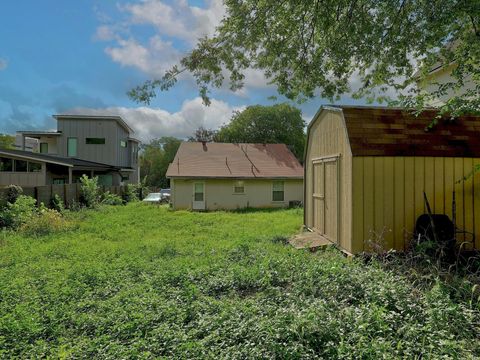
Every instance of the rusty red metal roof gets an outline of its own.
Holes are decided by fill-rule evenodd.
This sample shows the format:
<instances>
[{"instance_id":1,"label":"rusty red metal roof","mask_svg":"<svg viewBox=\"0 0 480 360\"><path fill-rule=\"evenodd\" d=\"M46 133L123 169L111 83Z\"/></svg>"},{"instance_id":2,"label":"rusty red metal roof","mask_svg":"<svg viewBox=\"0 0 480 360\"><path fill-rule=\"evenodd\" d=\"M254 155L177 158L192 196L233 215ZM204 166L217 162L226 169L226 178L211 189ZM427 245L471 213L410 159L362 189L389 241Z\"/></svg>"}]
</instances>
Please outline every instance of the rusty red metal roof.
<instances>
[{"instance_id":1,"label":"rusty red metal roof","mask_svg":"<svg viewBox=\"0 0 480 360\"><path fill-rule=\"evenodd\" d=\"M303 179L303 167L285 144L251 144L183 142L179 148L173 162L169 166L166 176L170 178L284 178Z\"/></svg>"},{"instance_id":2,"label":"rusty red metal roof","mask_svg":"<svg viewBox=\"0 0 480 360\"><path fill-rule=\"evenodd\" d=\"M340 106L343 113L353 156L421 156L444 157L480 157L480 116L461 116L452 120L447 118L440 119L437 124L428 130L428 126L437 115L436 110L425 110L418 117L405 109L378 107Z\"/></svg>"}]
</instances>

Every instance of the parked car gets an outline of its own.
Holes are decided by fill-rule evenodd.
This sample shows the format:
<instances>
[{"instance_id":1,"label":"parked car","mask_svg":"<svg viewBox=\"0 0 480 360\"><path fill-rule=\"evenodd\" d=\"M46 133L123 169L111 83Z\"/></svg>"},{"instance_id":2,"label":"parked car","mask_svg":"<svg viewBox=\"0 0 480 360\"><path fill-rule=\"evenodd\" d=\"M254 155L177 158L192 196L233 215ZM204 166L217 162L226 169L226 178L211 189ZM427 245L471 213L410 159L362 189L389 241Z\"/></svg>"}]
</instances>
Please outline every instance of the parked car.
<instances>
[{"instance_id":1,"label":"parked car","mask_svg":"<svg viewBox=\"0 0 480 360\"><path fill-rule=\"evenodd\" d=\"M170 201L171 192L171 189L169 188L164 188L166 189L161 189L160 192L161 195L163 200L167 200L165 201L168 202Z\"/></svg>"},{"instance_id":2,"label":"parked car","mask_svg":"<svg viewBox=\"0 0 480 360\"><path fill-rule=\"evenodd\" d=\"M144 202L153 203L168 203L170 200L170 189L161 189L160 192L156 193L149 193L143 200Z\"/></svg>"}]
</instances>

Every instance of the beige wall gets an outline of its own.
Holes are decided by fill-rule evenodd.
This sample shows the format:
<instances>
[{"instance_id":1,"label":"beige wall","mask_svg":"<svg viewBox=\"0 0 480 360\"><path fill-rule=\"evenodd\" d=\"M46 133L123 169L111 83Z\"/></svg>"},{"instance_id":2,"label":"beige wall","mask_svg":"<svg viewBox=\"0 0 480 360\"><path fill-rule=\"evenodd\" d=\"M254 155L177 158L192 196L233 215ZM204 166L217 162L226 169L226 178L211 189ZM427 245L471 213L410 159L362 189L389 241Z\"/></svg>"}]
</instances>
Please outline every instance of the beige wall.
<instances>
[{"instance_id":1,"label":"beige wall","mask_svg":"<svg viewBox=\"0 0 480 360\"><path fill-rule=\"evenodd\" d=\"M423 92L427 93L431 93L439 89L435 83L443 84L453 82L458 82L451 75L452 70L454 69L454 64L445 68L440 69L434 72L427 77L424 81L417 84L419 88ZM466 79L463 87L458 92L454 92L450 89L445 95L435 99L427 104L434 107L444 105L447 100L456 95L461 95L465 93L465 91L474 89L475 85L471 78Z\"/></svg>"},{"instance_id":2,"label":"beige wall","mask_svg":"<svg viewBox=\"0 0 480 360\"><path fill-rule=\"evenodd\" d=\"M480 172L464 181L462 179L472 173L473 167L480 165L480 159L465 158L417 157L354 157L353 162L353 232L352 253L369 249L367 240L379 237L383 239L385 248L390 249L404 250L413 233L416 219L422 214L426 213L422 191L426 191L433 213L446 214L452 219L452 191L456 191L457 224L458 228L476 233L476 247L480 247ZM463 238L458 236L460 242Z\"/></svg>"},{"instance_id":3,"label":"beige wall","mask_svg":"<svg viewBox=\"0 0 480 360\"><path fill-rule=\"evenodd\" d=\"M335 155L339 155L338 168L340 181L338 190L339 202L339 211L337 214L339 223L338 236L339 245L350 252L351 240L352 189L351 185L352 179L352 157L342 112L338 110L324 109L313 119L309 129L306 155L304 164L306 173L305 182L305 225L314 230L314 217L319 215L318 210L314 210L313 200L313 193L314 181L313 164L314 159Z\"/></svg>"},{"instance_id":4,"label":"beige wall","mask_svg":"<svg viewBox=\"0 0 480 360\"><path fill-rule=\"evenodd\" d=\"M284 180L284 202L272 202L272 180L264 180L248 179L244 180L245 194L234 194L233 189L235 180L231 179L217 179L195 180L171 179L172 203L174 209L191 209L193 197L193 187L195 182L205 181L205 195L206 207L208 210L225 209L235 209L249 207L284 207L289 205L289 201L302 201L303 197L303 180Z\"/></svg>"}]
</instances>

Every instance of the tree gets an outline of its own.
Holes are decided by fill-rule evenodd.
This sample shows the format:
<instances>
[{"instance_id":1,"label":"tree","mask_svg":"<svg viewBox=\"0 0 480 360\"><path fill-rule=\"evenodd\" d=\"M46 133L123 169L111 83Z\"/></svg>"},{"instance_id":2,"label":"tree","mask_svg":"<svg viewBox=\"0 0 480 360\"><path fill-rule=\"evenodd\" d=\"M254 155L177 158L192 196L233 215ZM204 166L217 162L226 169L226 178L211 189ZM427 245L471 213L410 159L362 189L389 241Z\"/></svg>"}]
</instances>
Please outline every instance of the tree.
<instances>
[{"instance_id":1,"label":"tree","mask_svg":"<svg viewBox=\"0 0 480 360\"><path fill-rule=\"evenodd\" d=\"M0 132L0 149L13 149L14 147L15 141L15 137L11 135L5 134L1 134Z\"/></svg>"},{"instance_id":2,"label":"tree","mask_svg":"<svg viewBox=\"0 0 480 360\"><path fill-rule=\"evenodd\" d=\"M226 15L213 36L200 39L195 49L182 59L179 64L168 70L162 78L150 80L130 91L130 97L148 103L158 89L166 90L173 86L182 72L190 72L196 80L205 103L209 104L209 93L212 87L219 87L228 80L231 90L242 88L246 70L261 69L269 81L277 86L278 92L289 98L301 101L316 96L336 100L340 95L350 92L355 96L379 101L388 100L388 90L402 91L401 103L408 106L424 107L428 99L462 87L469 77L474 84L466 94L454 96L441 110L446 111L480 111L480 2L476 0L387 0L383 1L355 0L283 0L225 0ZM454 81L438 87L437 93L429 95L420 94L414 83L427 79L429 71L438 64L445 66L454 63L451 71ZM359 84L358 88L351 90L350 83L354 76Z\"/></svg>"},{"instance_id":3,"label":"tree","mask_svg":"<svg viewBox=\"0 0 480 360\"><path fill-rule=\"evenodd\" d=\"M207 129L203 127L199 127L192 136L188 138L188 141L193 142L204 142L202 141L211 142L216 141L218 131L216 130L211 129Z\"/></svg>"},{"instance_id":4,"label":"tree","mask_svg":"<svg viewBox=\"0 0 480 360\"><path fill-rule=\"evenodd\" d=\"M140 157L140 162L141 176L143 179L146 175L146 186L169 187L169 180L165 177L169 164L172 162L181 143L181 140L173 137L163 137L161 138L152 140L147 144L142 146L142 151Z\"/></svg>"},{"instance_id":5,"label":"tree","mask_svg":"<svg viewBox=\"0 0 480 360\"><path fill-rule=\"evenodd\" d=\"M284 103L271 106L250 106L241 112L235 112L232 117L230 123L222 127L217 134L217 141L222 142L253 143L283 143L287 145L298 159L302 161L305 143L305 132L304 134L305 123L301 115L300 110L288 104Z\"/></svg>"}]
</instances>

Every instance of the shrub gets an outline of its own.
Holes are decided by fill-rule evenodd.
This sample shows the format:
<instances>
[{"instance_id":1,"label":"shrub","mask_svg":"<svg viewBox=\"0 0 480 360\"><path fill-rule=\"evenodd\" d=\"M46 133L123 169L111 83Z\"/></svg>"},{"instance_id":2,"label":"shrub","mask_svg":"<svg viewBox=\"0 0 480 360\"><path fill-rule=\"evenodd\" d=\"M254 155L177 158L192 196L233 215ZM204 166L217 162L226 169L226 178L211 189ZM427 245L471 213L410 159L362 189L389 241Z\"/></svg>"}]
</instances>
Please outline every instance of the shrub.
<instances>
[{"instance_id":1,"label":"shrub","mask_svg":"<svg viewBox=\"0 0 480 360\"><path fill-rule=\"evenodd\" d=\"M28 219L35 215L36 211L36 200L33 198L28 196L20 195L13 204L9 202L5 208L0 212L0 227L5 227L14 229L19 227L28 221Z\"/></svg>"},{"instance_id":2,"label":"shrub","mask_svg":"<svg viewBox=\"0 0 480 360\"><path fill-rule=\"evenodd\" d=\"M136 201L138 200L138 191L137 186L136 186L132 184L127 184L127 185L125 188L123 195L123 199L125 203Z\"/></svg>"},{"instance_id":3,"label":"shrub","mask_svg":"<svg viewBox=\"0 0 480 360\"><path fill-rule=\"evenodd\" d=\"M30 236L43 236L63 231L70 229L70 224L62 217L61 213L53 209L44 209L35 216L30 217L21 227L21 230L26 234Z\"/></svg>"},{"instance_id":4,"label":"shrub","mask_svg":"<svg viewBox=\"0 0 480 360\"><path fill-rule=\"evenodd\" d=\"M23 190L21 186L15 185L9 185L6 189L5 195L5 199L8 203L13 204L14 204L19 196L23 194Z\"/></svg>"},{"instance_id":5,"label":"shrub","mask_svg":"<svg viewBox=\"0 0 480 360\"><path fill-rule=\"evenodd\" d=\"M100 196L100 190L98 184L98 177L89 178L85 174L80 178L81 184L81 201L86 207L90 208L94 208L98 205Z\"/></svg>"},{"instance_id":6,"label":"shrub","mask_svg":"<svg viewBox=\"0 0 480 360\"><path fill-rule=\"evenodd\" d=\"M121 197L115 194L113 194L107 191L102 196L102 204L111 205L122 205L123 203L123 201Z\"/></svg>"},{"instance_id":7,"label":"shrub","mask_svg":"<svg viewBox=\"0 0 480 360\"><path fill-rule=\"evenodd\" d=\"M51 208L61 213L65 210L64 205L64 203L61 197L57 194L56 194L52 197L51 202Z\"/></svg>"}]
</instances>

